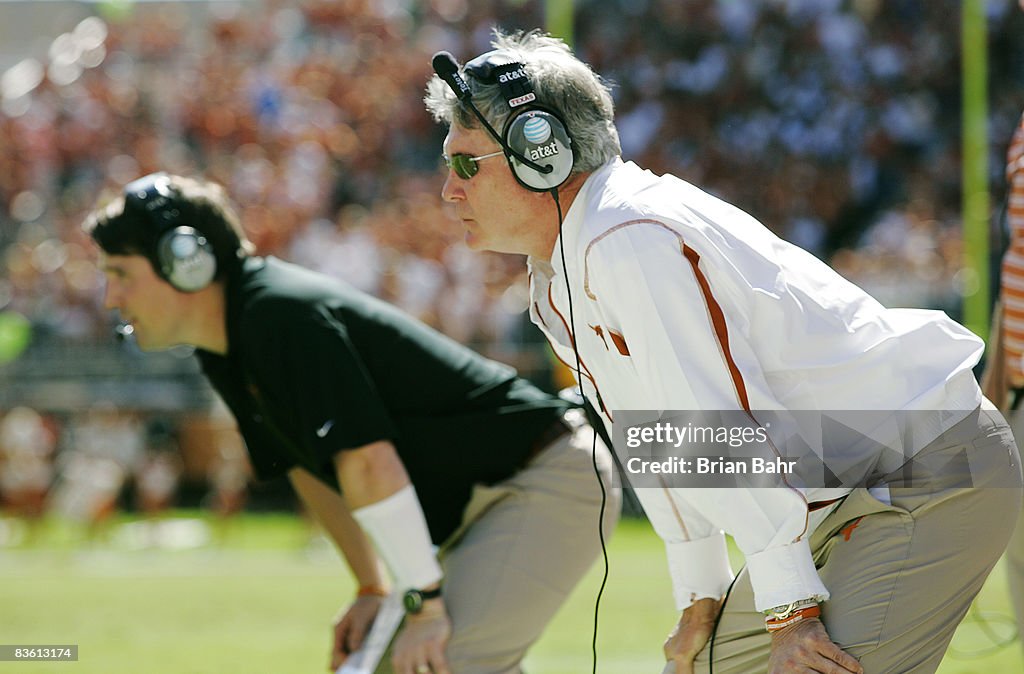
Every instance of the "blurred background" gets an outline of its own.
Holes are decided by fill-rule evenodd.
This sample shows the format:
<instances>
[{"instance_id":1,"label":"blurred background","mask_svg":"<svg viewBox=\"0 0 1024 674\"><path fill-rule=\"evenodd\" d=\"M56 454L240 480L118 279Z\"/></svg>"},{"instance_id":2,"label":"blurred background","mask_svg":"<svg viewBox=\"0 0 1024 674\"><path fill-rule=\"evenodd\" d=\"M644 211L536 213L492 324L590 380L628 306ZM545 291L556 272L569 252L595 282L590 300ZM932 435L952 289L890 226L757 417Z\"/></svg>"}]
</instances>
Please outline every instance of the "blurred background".
<instances>
[{"instance_id":1,"label":"blurred background","mask_svg":"<svg viewBox=\"0 0 1024 674\"><path fill-rule=\"evenodd\" d=\"M526 317L527 285L522 258L469 252L462 243L463 232L440 199L439 153L444 133L425 113L421 100L433 52L445 48L464 61L487 49L492 28L525 29L546 25L546 3L513 0L359 0L121 2L0 2L0 423L6 436L46 435L23 479L44 485L67 452L85 452L96 417L105 417L134 443L113 453L129 486L150 463L170 480L170 462L148 460L174 442L182 452L174 493L193 505L207 493L220 465L238 454L231 424L203 384L187 351L142 357L130 343L113 340L113 317L101 307L102 281L79 225L88 209L135 177L157 170L204 175L227 186L258 249L329 273L394 303L463 343L510 364L547 389L567 382ZM939 308L959 319L965 285L961 230L961 81L959 0L577 0L572 28L576 52L613 83L624 156L658 172L674 173L750 211L774 231L819 255L888 305ZM1024 17L1015 0L988 0L990 185L995 221L1004 188L1003 156L1024 101ZM17 442L0 442L5 483L22 457Z\"/></svg>"},{"instance_id":2,"label":"blurred background","mask_svg":"<svg viewBox=\"0 0 1024 674\"><path fill-rule=\"evenodd\" d=\"M509 364L550 391L567 382L525 314L528 291L522 257L468 252L462 230L441 200L440 150L445 130L432 123L421 102L432 53L445 48L463 62L487 49L492 28L528 29L547 25L549 5L529 0L279 0L163 2L0 1L0 505L0 548L30 545L34 530L51 515L75 524L74 540L101 540L124 512L155 522L173 508L199 509L222 522L240 512L296 509L285 484L251 485L243 447L226 412L202 382L187 350L142 356L131 342L114 339L114 317L101 308L102 280L79 224L91 207L135 177L158 170L203 175L226 185L258 250L332 274L395 304L458 340ZM958 320L972 279L962 271L960 0L575 0L572 28L576 53L613 83L624 157L660 173L669 171L742 207L779 234L817 254L887 305L942 309ZM988 173L994 250L998 253L1005 151L1024 104L1024 16L1014 0L987 0L989 121ZM137 532L146 546L203 533L180 528Z\"/></svg>"}]
</instances>

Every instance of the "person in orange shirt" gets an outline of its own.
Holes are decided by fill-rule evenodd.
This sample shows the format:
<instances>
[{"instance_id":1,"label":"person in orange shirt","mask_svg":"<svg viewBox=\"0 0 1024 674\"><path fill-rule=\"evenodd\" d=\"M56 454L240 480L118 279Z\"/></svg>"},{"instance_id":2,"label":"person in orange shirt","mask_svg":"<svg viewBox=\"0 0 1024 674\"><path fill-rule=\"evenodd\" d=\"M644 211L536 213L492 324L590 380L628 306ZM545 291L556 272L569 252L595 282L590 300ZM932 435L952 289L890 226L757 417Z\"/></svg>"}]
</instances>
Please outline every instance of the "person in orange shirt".
<instances>
[{"instance_id":1,"label":"person in orange shirt","mask_svg":"<svg viewBox=\"0 0 1024 674\"><path fill-rule=\"evenodd\" d=\"M1016 437L1024 437L1024 343L1024 116L1022 116L1012 139L1007 155L1006 176L1008 189L1006 211L1007 222L1010 233L1010 245L1003 258L1000 281L1000 301L992 331L994 339L990 349L992 353L984 382L987 394L1006 416ZM1006 551L1006 565L1011 596L1017 620L1019 634L1024 634L1024 524L1018 524Z\"/></svg>"}]
</instances>

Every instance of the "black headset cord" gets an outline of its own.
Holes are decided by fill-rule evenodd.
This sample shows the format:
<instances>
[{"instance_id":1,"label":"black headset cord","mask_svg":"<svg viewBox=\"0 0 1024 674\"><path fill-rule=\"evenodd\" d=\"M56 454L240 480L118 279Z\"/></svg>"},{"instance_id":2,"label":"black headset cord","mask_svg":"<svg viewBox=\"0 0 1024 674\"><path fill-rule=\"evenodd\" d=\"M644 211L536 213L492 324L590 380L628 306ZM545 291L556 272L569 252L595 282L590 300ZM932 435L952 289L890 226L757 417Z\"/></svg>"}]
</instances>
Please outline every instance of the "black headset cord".
<instances>
[{"instance_id":1,"label":"black headset cord","mask_svg":"<svg viewBox=\"0 0 1024 674\"><path fill-rule=\"evenodd\" d=\"M603 561L603 577L595 600L592 645L592 673L596 674L598 657L597 650L600 602L609 577L609 563L603 526L607 502L607 494L596 458L597 429L593 428L592 463L601 491L601 501L599 514L598 529ZM582 381L582 365L577 345L571 287L566 277L566 289L568 300L570 339L576 362L576 370L580 393L586 407L587 400ZM563 214L557 188L550 190L558 212L560 255L564 274L568 273L565 255L563 229ZM600 423L601 419L595 407L595 422Z\"/></svg>"},{"instance_id":2,"label":"black headset cord","mask_svg":"<svg viewBox=\"0 0 1024 674\"><path fill-rule=\"evenodd\" d=\"M729 584L715 620L709 644L709 674L713 674L714 670L714 644L717 631L729 597L733 588L739 577L738 573Z\"/></svg>"},{"instance_id":3,"label":"black headset cord","mask_svg":"<svg viewBox=\"0 0 1024 674\"><path fill-rule=\"evenodd\" d=\"M597 648L600 604L609 574L609 563L603 525L607 501L607 494L596 459L596 445L598 434L595 427L593 436L592 453L592 463L601 491L601 502L599 515L598 530L602 550L603 568L602 580L595 601L592 643L592 673L597 674ZM570 338L576 363L580 394L586 406L587 400L582 383L582 364L577 346L571 286L566 277L566 289L568 301ZM714 623L709 645L709 674L714 674L714 643L717 631L730 594L739 576L737 575L729 584ZM563 214L557 188L550 190L558 212L560 257L564 273L568 274L564 247ZM600 422L600 417L595 407L595 421Z\"/></svg>"}]
</instances>

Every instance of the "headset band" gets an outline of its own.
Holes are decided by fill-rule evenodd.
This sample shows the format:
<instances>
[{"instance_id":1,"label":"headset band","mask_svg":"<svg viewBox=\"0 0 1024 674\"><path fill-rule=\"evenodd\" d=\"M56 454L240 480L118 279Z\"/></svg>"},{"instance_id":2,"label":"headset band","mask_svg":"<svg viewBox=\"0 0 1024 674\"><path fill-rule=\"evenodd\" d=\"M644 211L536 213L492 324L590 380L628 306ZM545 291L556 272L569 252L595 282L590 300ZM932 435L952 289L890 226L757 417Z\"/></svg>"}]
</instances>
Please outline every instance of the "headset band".
<instances>
[{"instance_id":1,"label":"headset band","mask_svg":"<svg viewBox=\"0 0 1024 674\"><path fill-rule=\"evenodd\" d=\"M512 53L504 50L493 50L477 57L468 62L464 67L465 73L483 84L497 84L506 102L512 109L535 101L536 97L531 83L522 63L518 61Z\"/></svg>"}]
</instances>

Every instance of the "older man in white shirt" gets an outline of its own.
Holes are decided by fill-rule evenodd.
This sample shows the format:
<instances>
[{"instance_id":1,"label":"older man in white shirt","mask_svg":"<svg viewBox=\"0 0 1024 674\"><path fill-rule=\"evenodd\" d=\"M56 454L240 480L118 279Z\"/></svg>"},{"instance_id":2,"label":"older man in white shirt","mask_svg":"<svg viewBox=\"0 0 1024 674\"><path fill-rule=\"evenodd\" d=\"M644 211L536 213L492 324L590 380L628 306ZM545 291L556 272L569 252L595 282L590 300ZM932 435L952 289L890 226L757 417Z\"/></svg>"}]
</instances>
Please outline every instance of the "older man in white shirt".
<instances>
[{"instance_id":1,"label":"older man in white shirt","mask_svg":"<svg viewBox=\"0 0 1024 674\"><path fill-rule=\"evenodd\" d=\"M546 335L556 355L572 370L609 429L634 411L742 411L751 421L807 409L818 415L818 435L774 427L766 449L789 457L796 446L818 447L818 481L804 473L765 489L752 482L704 489L664 476L638 483L637 495L666 549L680 621L666 643L666 672L883 672L934 672L954 631L1006 544L1022 499L1019 454L1003 418L983 397L971 371L983 349L983 341L939 312L887 309L805 251L784 242L747 214L673 176L659 177L621 160L608 87L560 41L535 33L495 36L494 49L458 69L448 56L434 59L438 76L428 84L426 104L437 119L450 125L443 149L450 168L442 193L465 226L470 247L529 255L532 319ZM734 580L723 534L732 535L748 563ZM854 418L850 435L821 430L832 417ZM698 450L691 442L680 449L681 462ZM621 459L629 450L616 442Z\"/></svg>"}]
</instances>

